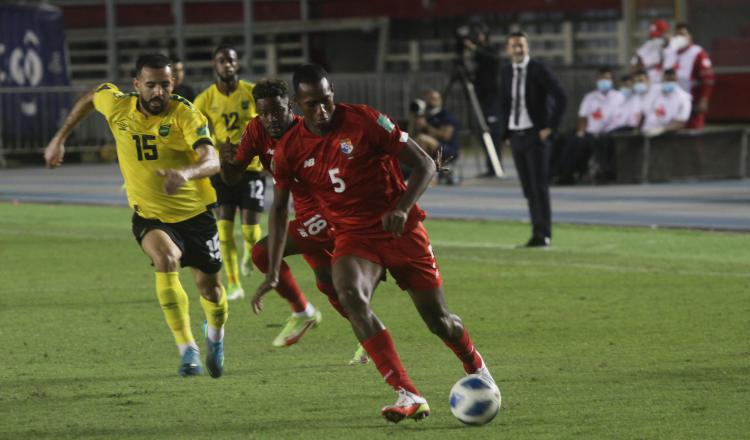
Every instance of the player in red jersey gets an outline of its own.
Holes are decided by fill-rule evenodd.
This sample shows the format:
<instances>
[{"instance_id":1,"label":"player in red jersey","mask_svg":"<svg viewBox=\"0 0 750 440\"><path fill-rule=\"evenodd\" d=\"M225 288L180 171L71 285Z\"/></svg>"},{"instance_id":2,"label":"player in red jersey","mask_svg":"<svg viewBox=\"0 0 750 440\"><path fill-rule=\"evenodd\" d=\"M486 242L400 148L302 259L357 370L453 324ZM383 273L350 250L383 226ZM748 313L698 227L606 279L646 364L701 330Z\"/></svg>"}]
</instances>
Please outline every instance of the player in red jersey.
<instances>
[{"instance_id":1,"label":"player in red jersey","mask_svg":"<svg viewBox=\"0 0 750 440\"><path fill-rule=\"evenodd\" d=\"M428 186L436 171L434 161L386 116L366 106L334 103L334 93L325 71L320 66L308 64L297 69L294 74L295 100L304 114L303 123L296 124L280 140L275 150L271 168L276 178L275 197L269 220L270 268L266 280L255 294L262 294L277 285L287 228L287 206L291 188L301 184L312 193L334 228L333 282L339 299L348 314L354 332L384 378L398 393L396 404L382 408L381 414L392 423L406 418L421 419L429 414L429 407L405 372L388 330L374 313L370 304L373 292L384 270L388 269L401 288L407 291L428 328L447 344L462 362L466 372L481 374L490 381L491 376L459 318L450 312L445 301L441 278L426 231L421 222L426 215L415 203ZM398 167L399 160L413 169L407 186Z\"/></svg>"},{"instance_id":2,"label":"player in red jersey","mask_svg":"<svg viewBox=\"0 0 750 440\"><path fill-rule=\"evenodd\" d=\"M269 79L256 83L253 93L258 116L252 119L245 128L239 146L228 143L221 145L221 176L229 186L240 180L247 165L257 156L266 170L270 169L270 164L277 139L301 119L292 113L286 84L283 80ZM289 225L289 238L284 249L284 256L302 254L315 273L318 287L328 298L333 307L346 317L344 310L338 302L331 278L331 260L333 249L333 239L326 220L321 214L317 203L301 186L292 187L296 217ZM272 344L281 347L295 344L307 330L320 322L321 314L307 300L295 280L287 264L281 263L277 293L288 301L292 309L292 314L284 328ZM254 264L264 273L268 272L267 236L253 246L252 255ZM260 296L253 299L253 309L257 314L263 309ZM361 361L366 362L366 357Z\"/></svg>"}]
</instances>

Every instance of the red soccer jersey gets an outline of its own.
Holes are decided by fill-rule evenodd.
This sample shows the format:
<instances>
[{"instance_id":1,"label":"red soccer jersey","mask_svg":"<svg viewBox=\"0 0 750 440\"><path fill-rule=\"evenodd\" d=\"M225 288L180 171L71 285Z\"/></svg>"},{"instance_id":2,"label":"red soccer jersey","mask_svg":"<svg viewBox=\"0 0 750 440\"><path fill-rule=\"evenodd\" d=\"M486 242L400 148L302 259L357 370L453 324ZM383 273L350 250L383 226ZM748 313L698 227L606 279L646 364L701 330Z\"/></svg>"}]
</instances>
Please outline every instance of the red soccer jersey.
<instances>
[{"instance_id":1,"label":"red soccer jersey","mask_svg":"<svg viewBox=\"0 0 750 440\"><path fill-rule=\"evenodd\" d=\"M337 104L333 115L332 128L325 136L315 136L301 122L288 131L276 146L272 167L278 186L291 188L298 183L310 191L324 209L326 217L333 225L337 234L356 234L388 237L382 226L382 215L395 208L406 188L396 157L406 145L408 134L402 131L386 116L364 105ZM416 204L409 213L405 230L412 230L426 215Z\"/></svg>"},{"instance_id":2,"label":"red soccer jersey","mask_svg":"<svg viewBox=\"0 0 750 440\"><path fill-rule=\"evenodd\" d=\"M259 117L255 117L247 125L244 131L234 159L243 167L247 166L255 156L259 157L261 162L265 169L270 170L270 165L277 142L277 140L270 136L261 123ZM303 217L320 210L317 202L305 188L299 185L294 185L291 189L295 212L297 217ZM297 124L302 118L293 114L294 124Z\"/></svg>"}]
</instances>

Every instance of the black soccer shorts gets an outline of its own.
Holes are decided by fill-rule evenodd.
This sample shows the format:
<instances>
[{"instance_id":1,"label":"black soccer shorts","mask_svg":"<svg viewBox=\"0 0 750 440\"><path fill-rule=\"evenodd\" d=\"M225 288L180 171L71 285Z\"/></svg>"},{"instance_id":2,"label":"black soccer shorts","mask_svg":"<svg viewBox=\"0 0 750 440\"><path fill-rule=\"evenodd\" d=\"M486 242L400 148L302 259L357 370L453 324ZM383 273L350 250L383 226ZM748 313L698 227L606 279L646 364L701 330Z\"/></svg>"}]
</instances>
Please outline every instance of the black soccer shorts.
<instances>
[{"instance_id":1,"label":"black soccer shorts","mask_svg":"<svg viewBox=\"0 0 750 440\"><path fill-rule=\"evenodd\" d=\"M135 238L140 245L147 232L154 229L158 229L166 232L182 253L180 261L181 267L189 266L200 270L205 273L216 273L220 271L222 266L222 259L219 246L218 232L215 218L210 209L203 213L184 221L175 223L164 223L157 219L146 219L134 213L132 219L132 230Z\"/></svg>"},{"instance_id":2,"label":"black soccer shorts","mask_svg":"<svg viewBox=\"0 0 750 440\"><path fill-rule=\"evenodd\" d=\"M264 211L265 183L265 177L262 173L253 171L245 171L240 182L232 186L228 186L221 178L220 174L216 174L210 177L212 184L217 194L217 204L235 206L244 209L259 213Z\"/></svg>"}]
</instances>

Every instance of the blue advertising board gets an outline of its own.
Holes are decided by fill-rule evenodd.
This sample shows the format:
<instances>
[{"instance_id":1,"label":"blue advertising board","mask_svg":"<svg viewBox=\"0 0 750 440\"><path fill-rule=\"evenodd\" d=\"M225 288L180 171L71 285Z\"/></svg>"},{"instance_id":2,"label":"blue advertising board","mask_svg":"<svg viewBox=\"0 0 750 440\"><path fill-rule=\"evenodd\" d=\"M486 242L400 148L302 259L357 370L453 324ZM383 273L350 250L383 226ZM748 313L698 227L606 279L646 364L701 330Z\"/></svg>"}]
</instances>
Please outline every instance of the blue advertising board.
<instances>
[{"instance_id":1,"label":"blue advertising board","mask_svg":"<svg viewBox=\"0 0 750 440\"><path fill-rule=\"evenodd\" d=\"M54 132L69 111L71 100L67 92L45 93L38 89L42 87L70 85L63 19L61 9L48 5L7 5L0 5L0 88L4 89L0 96L0 124L5 140L9 137L28 139L48 138Z\"/></svg>"}]
</instances>

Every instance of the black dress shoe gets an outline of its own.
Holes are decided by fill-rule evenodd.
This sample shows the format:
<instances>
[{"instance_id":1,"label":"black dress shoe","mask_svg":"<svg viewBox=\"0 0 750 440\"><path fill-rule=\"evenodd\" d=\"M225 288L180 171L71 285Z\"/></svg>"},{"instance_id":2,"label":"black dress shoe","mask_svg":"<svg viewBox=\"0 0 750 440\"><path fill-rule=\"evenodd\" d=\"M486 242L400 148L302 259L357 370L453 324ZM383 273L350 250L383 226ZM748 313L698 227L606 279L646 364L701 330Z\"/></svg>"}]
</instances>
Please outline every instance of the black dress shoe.
<instances>
[{"instance_id":1,"label":"black dress shoe","mask_svg":"<svg viewBox=\"0 0 750 440\"><path fill-rule=\"evenodd\" d=\"M531 248L546 248L550 246L551 241L549 237L532 237L526 244L520 247Z\"/></svg>"}]
</instances>

